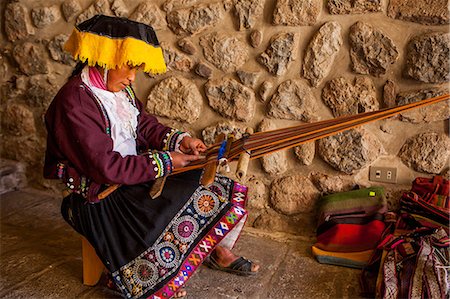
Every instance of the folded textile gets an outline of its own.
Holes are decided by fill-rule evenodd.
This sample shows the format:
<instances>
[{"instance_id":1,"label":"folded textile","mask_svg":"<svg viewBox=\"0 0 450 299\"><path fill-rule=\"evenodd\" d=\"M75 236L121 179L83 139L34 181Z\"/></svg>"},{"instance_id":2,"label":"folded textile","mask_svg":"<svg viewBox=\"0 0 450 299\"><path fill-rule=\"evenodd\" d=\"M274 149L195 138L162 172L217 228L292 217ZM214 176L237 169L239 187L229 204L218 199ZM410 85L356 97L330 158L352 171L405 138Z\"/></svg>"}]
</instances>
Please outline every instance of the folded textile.
<instances>
[{"instance_id":1,"label":"folded textile","mask_svg":"<svg viewBox=\"0 0 450 299\"><path fill-rule=\"evenodd\" d=\"M440 176L435 176L432 178L416 178L412 185L411 191L404 193L400 201L401 210L416 216L417 220L427 226L434 227L444 226L448 230L450 219L450 211L449 202L450 198L449 193L450 182Z\"/></svg>"},{"instance_id":2,"label":"folded textile","mask_svg":"<svg viewBox=\"0 0 450 299\"><path fill-rule=\"evenodd\" d=\"M312 253L320 263L324 263L344 266L356 268L362 268L367 264L385 229L384 216L386 212L386 200L383 187L372 187L351 191L327 195L322 197L319 202L318 209L317 241L312 248Z\"/></svg>"}]
</instances>

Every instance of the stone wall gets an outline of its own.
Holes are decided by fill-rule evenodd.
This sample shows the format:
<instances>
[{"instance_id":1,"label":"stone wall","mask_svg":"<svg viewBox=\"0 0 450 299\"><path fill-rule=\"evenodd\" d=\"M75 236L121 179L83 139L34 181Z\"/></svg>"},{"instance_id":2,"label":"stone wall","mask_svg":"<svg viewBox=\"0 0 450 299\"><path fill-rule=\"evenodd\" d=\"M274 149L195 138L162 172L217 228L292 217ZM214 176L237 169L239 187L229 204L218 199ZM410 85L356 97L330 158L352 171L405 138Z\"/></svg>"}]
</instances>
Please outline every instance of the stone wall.
<instances>
[{"instance_id":1,"label":"stone wall","mask_svg":"<svg viewBox=\"0 0 450 299\"><path fill-rule=\"evenodd\" d=\"M61 48L75 24L99 13L122 16L150 24L157 30L169 70L166 74L153 78L140 73L135 84L137 95L146 105L148 111L159 116L162 122L191 132L211 144L218 133L231 131L238 137L249 127L263 131L409 103L448 92L449 70L449 16L446 1L406 0L306 0L228 0L224 1L178 0L45 0L1 1L2 31L0 59L2 157L26 162L29 179L33 184L49 188L55 186L41 177L45 140L44 113L52 98L71 72L74 62ZM312 235L314 224L314 205L320 194L348 190L358 185L364 186L373 185L368 179L369 165L398 167L398 185L384 184L394 205L402 189L407 189L413 177L444 173L448 176L449 139L448 134L449 103L443 103L374 123L251 162L249 174L243 183L249 184L251 217L248 224L262 229L307 235Z\"/></svg>"}]
</instances>

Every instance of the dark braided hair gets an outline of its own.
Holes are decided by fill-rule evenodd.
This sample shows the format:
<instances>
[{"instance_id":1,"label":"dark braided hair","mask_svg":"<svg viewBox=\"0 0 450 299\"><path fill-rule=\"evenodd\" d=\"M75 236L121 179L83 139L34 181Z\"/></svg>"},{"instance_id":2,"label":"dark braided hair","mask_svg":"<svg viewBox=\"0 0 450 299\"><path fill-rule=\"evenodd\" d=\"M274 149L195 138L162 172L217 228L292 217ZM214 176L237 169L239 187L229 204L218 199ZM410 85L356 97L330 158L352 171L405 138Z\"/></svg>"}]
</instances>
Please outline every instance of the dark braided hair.
<instances>
[{"instance_id":1,"label":"dark braided hair","mask_svg":"<svg viewBox=\"0 0 450 299\"><path fill-rule=\"evenodd\" d=\"M80 74L83 69L87 64L87 60L86 62L78 62L74 68L72 73L69 78L71 78Z\"/></svg>"}]
</instances>

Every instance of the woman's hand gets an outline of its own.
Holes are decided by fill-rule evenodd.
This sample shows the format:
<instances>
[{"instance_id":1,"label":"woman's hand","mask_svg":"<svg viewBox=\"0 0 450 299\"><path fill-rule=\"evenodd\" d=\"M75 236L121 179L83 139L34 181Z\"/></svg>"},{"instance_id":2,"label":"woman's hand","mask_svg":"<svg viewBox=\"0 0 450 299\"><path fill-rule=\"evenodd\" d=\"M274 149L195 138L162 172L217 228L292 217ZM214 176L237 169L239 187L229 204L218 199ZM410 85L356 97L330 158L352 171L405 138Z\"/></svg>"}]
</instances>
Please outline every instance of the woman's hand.
<instances>
[{"instance_id":1,"label":"woman's hand","mask_svg":"<svg viewBox=\"0 0 450 299\"><path fill-rule=\"evenodd\" d=\"M200 139L187 136L182 139L182 140L180 144L180 151L183 153L188 154L199 155L200 152L205 152L207 148L206 146Z\"/></svg>"},{"instance_id":2,"label":"woman's hand","mask_svg":"<svg viewBox=\"0 0 450 299\"><path fill-rule=\"evenodd\" d=\"M186 154L178 152L170 152L170 154L172 158L172 165L173 169L181 168L186 166L191 162L197 160L201 158L199 155L196 155Z\"/></svg>"}]
</instances>

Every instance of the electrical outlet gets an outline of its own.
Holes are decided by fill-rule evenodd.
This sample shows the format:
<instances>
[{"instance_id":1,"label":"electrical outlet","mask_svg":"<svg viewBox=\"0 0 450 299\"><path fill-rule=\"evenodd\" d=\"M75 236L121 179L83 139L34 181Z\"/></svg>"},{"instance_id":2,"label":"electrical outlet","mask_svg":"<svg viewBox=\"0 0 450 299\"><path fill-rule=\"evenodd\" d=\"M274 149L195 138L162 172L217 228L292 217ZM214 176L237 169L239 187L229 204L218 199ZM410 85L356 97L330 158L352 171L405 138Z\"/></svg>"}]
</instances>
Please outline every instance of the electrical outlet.
<instances>
[{"instance_id":1,"label":"electrical outlet","mask_svg":"<svg viewBox=\"0 0 450 299\"><path fill-rule=\"evenodd\" d=\"M397 179L397 168L391 167L383 167L371 166L369 170L369 180L372 181L388 183L396 183Z\"/></svg>"}]
</instances>

